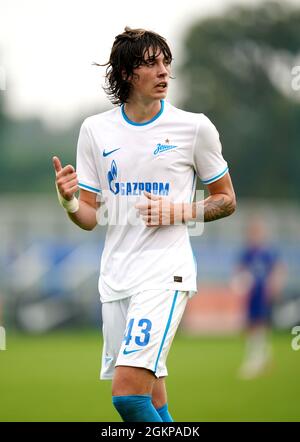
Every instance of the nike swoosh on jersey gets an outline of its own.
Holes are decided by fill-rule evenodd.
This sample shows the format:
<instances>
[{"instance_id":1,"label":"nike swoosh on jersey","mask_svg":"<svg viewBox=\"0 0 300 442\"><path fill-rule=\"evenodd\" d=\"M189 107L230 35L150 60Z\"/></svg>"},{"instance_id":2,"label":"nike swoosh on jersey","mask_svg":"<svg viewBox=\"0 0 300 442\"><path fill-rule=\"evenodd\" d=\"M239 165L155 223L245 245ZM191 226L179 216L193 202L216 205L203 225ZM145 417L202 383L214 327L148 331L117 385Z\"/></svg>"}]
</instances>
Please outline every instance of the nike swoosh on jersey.
<instances>
[{"instance_id":1,"label":"nike swoosh on jersey","mask_svg":"<svg viewBox=\"0 0 300 442\"><path fill-rule=\"evenodd\" d=\"M125 355L140 351L142 350L140 349L132 350L128 350L125 348L124 347L123 354Z\"/></svg>"},{"instance_id":2,"label":"nike swoosh on jersey","mask_svg":"<svg viewBox=\"0 0 300 442\"><path fill-rule=\"evenodd\" d=\"M103 157L107 157L107 156L120 149L121 148L116 148L118 149L115 149L111 151L107 152L104 150L103 153Z\"/></svg>"}]
</instances>

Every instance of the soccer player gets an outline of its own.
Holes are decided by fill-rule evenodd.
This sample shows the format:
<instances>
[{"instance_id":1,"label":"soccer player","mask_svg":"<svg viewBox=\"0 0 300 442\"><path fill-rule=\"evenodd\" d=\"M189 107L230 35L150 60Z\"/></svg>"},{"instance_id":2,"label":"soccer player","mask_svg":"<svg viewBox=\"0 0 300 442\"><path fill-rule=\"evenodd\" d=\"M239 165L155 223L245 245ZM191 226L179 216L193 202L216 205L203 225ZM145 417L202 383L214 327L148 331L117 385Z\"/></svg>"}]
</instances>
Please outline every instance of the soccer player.
<instances>
[{"instance_id":1,"label":"soccer player","mask_svg":"<svg viewBox=\"0 0 300 442\"><path fill-rule=\"evenodd\" d=\"M244 379L250 379L258 376L264 373L271 363L271 343L268 337L271 315L271 310L273 302L278 298L281 293L285 277L285 268L275 247L269 241L267 229L265 221L261 218L257 216L248 221L246 236L246 243L239 259L239 264L237 269L233 278L233 288L240 293L246 295L246 339L245 354L243 362L239 370L239 376Z\"/></svg>"},{"instance_id":2,"label":"soccer player","mask_svg":"<svg viewBox=\"0 0 300 442\"><path fill-rule=\"evenodd\" d=\"M99 286L102 309L104 343L100 379L112 379L112 401L124 421L161 422L173 421L168 409L165 381L167 375L166 358L189 297L196 293L196 271L187 226L190 220L213 221L232 214L235 209L235 196L226 161L223 159L218 131L204 114L194 114L177 109L165 100L170 80L172 55L166 40L157 33L140 29L125 28L124 32L115 37L106 71L106 90L115 108L88 118L82 123L77 148L77 169L70 165L63 167L58 157L53 158L59 199L71 220L83 229L92 230L97 224L98 204L105 204L108 211L108 228L101 263ZM204 200L193 202L197 174L211 195ZM80 188L79 201L74 195Z\"/></svg>"}]
</instances>

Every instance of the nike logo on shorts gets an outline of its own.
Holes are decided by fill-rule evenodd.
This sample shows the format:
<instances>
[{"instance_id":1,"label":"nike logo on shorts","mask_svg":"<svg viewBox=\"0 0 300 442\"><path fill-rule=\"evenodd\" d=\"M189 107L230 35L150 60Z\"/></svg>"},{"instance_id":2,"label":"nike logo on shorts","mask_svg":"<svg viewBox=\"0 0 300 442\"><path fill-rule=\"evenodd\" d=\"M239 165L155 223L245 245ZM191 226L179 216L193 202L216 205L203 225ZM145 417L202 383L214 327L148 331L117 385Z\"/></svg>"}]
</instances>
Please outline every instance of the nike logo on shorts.
<instances>
[{"instance_id":1,"label":"nike logo on shorts","mask_svg":"<svg viewBox=\"0 0 300 442\"><path fill-rule=\"evenodd\" d=\"M125 355L136 352L140 351L141 349L132 350L128 350L125 348L124 347L123 354Z\"/></svg>"},{"instance_id":2,"label":"nike logo on shorts","mask_svg":"<svg viewBox=\"0 0 300 442\"><path fill-rule=\"evenodd\" d=\"M107 156L120 149L121 148L116 148L118 149L115 149L111 151L107 152L104 150L103 153L103 157L107 157Z\"/></svg>"}]
</instances>

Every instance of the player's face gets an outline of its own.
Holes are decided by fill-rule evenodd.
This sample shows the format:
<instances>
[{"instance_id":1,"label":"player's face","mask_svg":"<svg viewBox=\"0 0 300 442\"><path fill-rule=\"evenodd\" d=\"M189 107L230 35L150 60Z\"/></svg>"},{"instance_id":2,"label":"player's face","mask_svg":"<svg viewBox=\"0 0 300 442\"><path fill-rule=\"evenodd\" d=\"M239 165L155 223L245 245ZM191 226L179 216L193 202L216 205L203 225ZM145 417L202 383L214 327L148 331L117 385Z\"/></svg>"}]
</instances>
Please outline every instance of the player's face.
<instances>
[{"instance_id":1,"label":"player's face","mask_svg":"<svg viewBox=\"0 0 300 442\"><path fill-rule=\"evenodd\" d=\"M166 60L162 52L158 52L157 54L153 54L153 51L150 47L149 51L145 55L145 62L133 71L132 83L133 87L130 98L134 98L148 101L164 99L167 95L168 86L170 75L170 65Z\"/></svg>"}]
</instances>

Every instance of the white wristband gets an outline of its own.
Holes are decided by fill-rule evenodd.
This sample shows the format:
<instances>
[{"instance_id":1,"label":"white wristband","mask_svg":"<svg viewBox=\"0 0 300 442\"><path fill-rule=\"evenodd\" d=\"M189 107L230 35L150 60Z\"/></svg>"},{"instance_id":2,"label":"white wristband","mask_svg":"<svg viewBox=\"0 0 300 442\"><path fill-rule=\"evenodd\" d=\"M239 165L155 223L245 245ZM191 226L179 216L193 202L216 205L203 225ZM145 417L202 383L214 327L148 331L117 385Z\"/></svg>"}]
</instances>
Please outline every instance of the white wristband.
<instances>
[{"instance_id":1,"label":"white wristband","mask_svg":"<svg viewBox=\"0 0 300 442\"><path fill-rule=\"evenodd\" d=\"M56 187L58 198L58 199L62 207L69 213L74 213L78 211L79 209L79 203L78 199L74 196L73 197L71 200L67 200L64 198L63 198L58 189L57 185L56 183Z\"/></svg>"}]
</instances>

